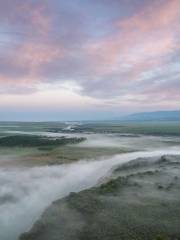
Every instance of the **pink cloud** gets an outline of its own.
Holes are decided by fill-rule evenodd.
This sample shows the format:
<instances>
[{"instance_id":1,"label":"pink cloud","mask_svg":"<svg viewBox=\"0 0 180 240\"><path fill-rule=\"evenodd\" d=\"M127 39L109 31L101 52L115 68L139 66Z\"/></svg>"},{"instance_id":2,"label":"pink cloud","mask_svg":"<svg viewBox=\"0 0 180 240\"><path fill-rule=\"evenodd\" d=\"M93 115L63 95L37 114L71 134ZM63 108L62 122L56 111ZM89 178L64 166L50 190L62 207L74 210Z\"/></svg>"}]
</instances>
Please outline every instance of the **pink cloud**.
<instances>
[{"instance_id":1,"label":"pink cloud","mask_svg":"<svg viewBox=\"0 0 180 240\"><path fill-rule=\"evenodd\" d=\"M33 74L38 73L39 69L40 68L46 64L52 61L58 60L62 58L63 58L64 54L65 54L65 50L59 46L48 44L50 45L47 45L43 43L39 43L35 42L36 43L30 42L26 42L20 46L15 59L16 63L17 64L22 67L28 66L30 73Z\"/></svg>"},{"instance_id":2,"label":"pink cloud","mask_svg":"<svg viewBox=\"0 0 180 240\"><path fill-rule=\"evenodd\" d=\"M139 30L142 32L153 31L160 28L167 28L173 24L177 25L177 21L179 17L179 12L180 4L179 0L170 0L172 1L166 0L162 0L164 1L158 1L150 6L149 8L149 6L141 11L141 12L128 19L123 20L125 21L116 22L116 26L122 27L125 28Z\"/></svg>"},{"instance_id":3,"label":"pink cloud","mask_svg":"<svg viewBox=\"0 0 180 240\"><path fill-rule=\"evenodd\" d=\"M28 23L29 23L36 33L41 34L39 35L47 36L50 31L52 27L53 21L51 16L48 11L50 10L48 8L47 10L47 5L42 3L34 7L33 5L27 2L23 4L18 8L18 12L21 12L28 13L26 17L25 17Z\"/></svg>"},{"instance_id":4,"label":"pink cloud","mask_svg":"<svg viewBox=\"0 0 180 240\"><path fill-rule=\"evenodd\" d=\"M81 9L76 12L77 8L67 9L67 6L63 6L57 1L58 4L53 5L51 1L25 1L22 5L18 6L18 0L10 1L10 3L16 1L13 12L9 14L7 18L10 26L9 42L5 48L1 49L0 68L1 73L0 78L0 82L3 89L10 93L11 88L16 90L13 92L27 92L36 89L36 84L41 83L48 83L53 85L57 81L62 84L65 81L73 81L79 86L83 95L92 96L96 98L115 98L119 95L122 100L130 94L129 102L140 101L147 101L151 98L164 101L162 96L168 96L164 87L164 81L160 82L158 75L148 78L147 75L155 72L169 62L178 61L173 59L180 48L179 33L180 11L180 0L165 0L155 1L151 4L143 4L144 8L137 9L135 14L122 19L121 10L118 18L112 22L109 17L114 12L109 12L108 20L103 21L102 24L92 25L92 18L87 11L87 18L84 17L86 12ZM176 86L176 92L171 85L171 92L174 98L178 95L177 90L180 86ZM96 19L100 21L103 16L97 15ZM170 77L166 80L171 82L172 78ZM152 82L159 82L159 85ZM52 6L57 8L52 10ZM6 19L6 14L2 14ZM17 31L17 35L12 33ZM84 19L85 23L81 24ZM100 25L102 29L98 29Z\"/></svg>"},{"instance_id":5,"label":"pink cloud","mask_svg":"<svg viewBox=\"0 0 180 240\"><path fill-rule=\"evenodd\" d=\"M147 8L134 16L117 22L113 25L117 28L115 33L103 39L90 43L87 47L88 54L92 57L92 61L95 62L95 71L100 74L105 75L113 71L119 72L124 71L123 66L128 65L129 66L128 71L137 72L141 73L143 68L144 71L151 66L157 66L163 63L167 55L174 53L175 50L179 49L179 43L177 40L177 27L179 26L180 16L180 0L174 0L170 1L163 1L161 6L157 4Z\"/></svg>"}]
</instances>

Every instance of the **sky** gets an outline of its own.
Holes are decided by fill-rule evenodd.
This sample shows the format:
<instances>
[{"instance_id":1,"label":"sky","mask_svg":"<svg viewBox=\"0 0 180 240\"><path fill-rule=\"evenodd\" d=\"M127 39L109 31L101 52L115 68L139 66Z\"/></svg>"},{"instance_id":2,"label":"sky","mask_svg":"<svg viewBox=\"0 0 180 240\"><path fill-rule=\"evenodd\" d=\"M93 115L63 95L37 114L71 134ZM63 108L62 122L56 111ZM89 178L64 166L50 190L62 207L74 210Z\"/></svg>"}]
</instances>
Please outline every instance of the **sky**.
<instances>
[{"instance_id":1,"label":"sky","mask_svg":"<svg viewBox=\"0 0 180 240\"><path fill-rule=\"evenodd\" d=\"M5 0L0 0L0 120L38 120L68 120L109 119L134 112L165 110L176 110L180 108L180 0Z\"/></svg>"}]
</instances>

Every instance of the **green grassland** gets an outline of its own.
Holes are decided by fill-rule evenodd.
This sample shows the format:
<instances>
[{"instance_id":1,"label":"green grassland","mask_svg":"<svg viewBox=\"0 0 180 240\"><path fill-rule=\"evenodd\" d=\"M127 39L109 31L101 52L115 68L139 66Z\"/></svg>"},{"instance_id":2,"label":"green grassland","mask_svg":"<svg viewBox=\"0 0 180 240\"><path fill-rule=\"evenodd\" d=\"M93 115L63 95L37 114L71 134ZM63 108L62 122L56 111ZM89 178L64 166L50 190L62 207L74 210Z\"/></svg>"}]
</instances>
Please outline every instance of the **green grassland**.
<instances>
[{"instance_id":1,"label":"green grassland","mask_svg":"<svg viewBox=\"0 0 180 240\"><path fill-rule=\"evenodd\" d=\"M138 122L132 121L127 122L119 121L101 121L97 122L83 122L78 125L74 124L72 133L82 133L86 132L101 133L122 133L137 134L160 135L164 136L165 135L171 135L180 136L180 122L178 121L136 121ZM58 133L58 132L63 133L69 133L69 130L66 130L67 124L62 122L27 122L8 122L6 123L1 121L0 126L0 135L10 135L5 132L8 131L20 131L35 132L40 131L49 132L47 131ZM72 123L67 123L70 124Z\"/></svg>"},{"instance_id":2,"label":"green grassland","mask_svg":"<svg viewBox=\"0 0 180 240\"><path fill-rule=\"evenodd\" d=\"M180 136L180 122L170 121L172 122L165 122L161 121L163 122L110 122L90 123L81 125L76 127L75 131L79 132L83 132L88 131L86 132L111 133L120 133L137 134L158 135L163 136L165 135Z\"/></svg>"},{"instance_id":3,"label":"green grassland","mask_svg":"<svg viewBox=\"0 0 180 240\"><path fill-rule=\"evenodd\" d=\"M0 122L0 132L8 130L15 131L19 131L17 130L24 131L31 131L29 132L36 131L42 131L48 129L50 127L57 127L63 129L66 125L65 123L61 122Z\"/></svg>"},{"instance_id":4,"label":"green grassland","mask_svg":"<svg viewBox=\"0 0 180 240\"><path fill-rule=\"evenodd\" d=\"M124 148L105 148L92 147L92 148L69 145L70 146L64 146L56 148L50 150L50 149L45 150L39 149L40 150L39 154L33 155L26 158L24 158L24 160L28 160L28 162L32 164L32 163L40 165L48 164L49 165L59 164L70 163L74 161L83 160L81 159L91 160L95 160L101 158L107 158L112 155L125 153L133 151L132 149Z\"/></svg>"},{"instance_id":5,"label":"green grassland","mask_svg":"<svg viewBox=\"0 0 180 240\"><path fill-rule=\"evenodd\" d=\"M53 147L26 148L14 147L13 149L7 148L0 148L0 154L3 158L7 158L8 156L9 161L6 160L3 164L25 166L33 166L54 165L59 164L72 163L72 162L84 159L89 160L95 160L101 158L107 158L110 156L117 154L125 153L133 151L132 149L124 148L99 148L97 147L87 148L74 145L65 145L67 146Z\"/></svg>"},{"instance_id":6,"label":"green grassland","mask_svg":"<svg viewBox=\"0 0 180 240\"><path fill-rule=\"evenodd\" d=\"M42 136L30 135L12 135L14 136L10 136L2 137L0 139L0 148L1 146L4 147L45 147L52 146L52 147L64 145L68 144L72 144L79 143L85 140L85 138L79 138L75 137L71 138L67 138L63 137L59 138L50 138Z\"/></svg>"},{"instance_id":7,"label":"green grassland","mask_svg":"<svg viewBox=\"0 0 180 240\"><path fill-rule=\"evenodd\" d=\"M111 147L107 148L103 147L92 147L90 148L86 147L82 147L78 144L87 139L83 138L79 138L75 137L67 138L64 137L56 138L47 137L35 135L23 135L13 135L2 137L0 139L0 152L1 164L7 164L25 166L29 166L50 165L57 164L68 163L82 159L96 159L100 157L107 157L116 154L124 153L133 151L132 149L124 147ZM5 161L2 160L5 159Z\"/></svg>"},{"instance_id":8,"label":"green grassland","mask_svg":"<svg viewBox=\"0 0 180 240\"><path fill-rule=\"evenodd\" d=\"M81 133L82 137L84 133L119 134L128 134L133 137L143 134L147 135L168 136L180 136L180 122L85 122L79 125L78 124L73 127L74 131L67 131L65 127L68 126L64 123L55 122L39 123L25 123L12 122L8 123L0 123L0 153L1 163L8 157L9 160L6 163L10 162L14 164L29 165L59 164L66 163L83 159L96 159L100 157L106 157L122 153L134 151L131 148L119 146L119 147L102 147L95 146L90 148L79 145L78 143L86 139L77 137L76 134ZM71 133L71 137L66 138L60 137L57 138L47 137L41 135L37 135L37 133L41 134L41 132L45 133L52 132L64 134ZM178 144L178 139L175 142L171 141L165 143L168 145ZM25 135L24 132L29 133Z\"/></svg>"}]
</instances>

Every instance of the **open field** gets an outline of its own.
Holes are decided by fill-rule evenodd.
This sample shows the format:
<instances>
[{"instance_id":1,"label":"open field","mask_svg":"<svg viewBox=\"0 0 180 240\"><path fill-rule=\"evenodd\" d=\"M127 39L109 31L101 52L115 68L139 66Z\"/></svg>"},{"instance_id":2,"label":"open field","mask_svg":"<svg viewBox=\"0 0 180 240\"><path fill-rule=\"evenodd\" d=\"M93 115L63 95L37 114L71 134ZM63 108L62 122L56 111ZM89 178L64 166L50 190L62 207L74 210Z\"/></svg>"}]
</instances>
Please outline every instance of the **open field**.
<instances>
[{"instance_id":1,"label":"open field","mask_svg":"<svg viewBox=\"0 0 180 240\"><path fill-rule=\"evenodd\" d=\"M33 123L10 122L4 123L0 123L0 165L10 164L14 165L18 164L26 166L67 163L83 159L95 159L99 157L106 157L121 153L153 148L173 146L180 146L180 122L71 122L63 123L55 122Z\"/></svg>"},{"instance_id":2,"label":"open field","mask_svg":"<svg viewBox=\"0 0 180 240\"><path fill-rule=\"evenodd\" d=\"M51 147L62 146L68 144L72 144L79 143L85 140L85 138L75 138L77 137L71 138L64 138L66 137L56 138L56 139L39 136L27 135L12 135L14 136L9 136L1 137L0 140L0 147L40 147L46 149L48 148L46 147Z\"/></svg>"},{"instance_id":3,"label":"open field","mask_svg":"<svg viewBox=\"0 0 180 240\"><path fill-rule=\"evenodd\" d=\"M89 123L78 126L74 130L78 132L80 131L84 132L85 131L100 133L120 133L133 134L160 135L158 136L167 135L171 135L180 136L180 122L170 121L172 122L120 122L116 121L118 122L113 122Z\"/></svg>"}]
</instances>

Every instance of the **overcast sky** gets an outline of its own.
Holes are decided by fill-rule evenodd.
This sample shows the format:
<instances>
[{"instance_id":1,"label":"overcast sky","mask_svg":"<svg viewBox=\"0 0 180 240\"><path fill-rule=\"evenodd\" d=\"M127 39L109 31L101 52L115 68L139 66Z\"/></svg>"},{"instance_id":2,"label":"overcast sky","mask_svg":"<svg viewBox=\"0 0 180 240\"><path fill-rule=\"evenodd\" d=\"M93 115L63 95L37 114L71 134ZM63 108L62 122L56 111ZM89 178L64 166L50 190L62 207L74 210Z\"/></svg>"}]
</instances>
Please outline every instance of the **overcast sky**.
<instances>
[{"instance_id":1,"label":"overcast sky","mask_svg":"<svg viewBox=\"0 0 180 240\"><path fill-rule=\"evenodd\" d=\"M124 114L139 111L172 110L180 109L180 0L4 0L0 0L0 120L54 120L95 119L112 118Z\"/></svg>"}]
</instances>

